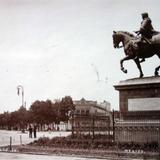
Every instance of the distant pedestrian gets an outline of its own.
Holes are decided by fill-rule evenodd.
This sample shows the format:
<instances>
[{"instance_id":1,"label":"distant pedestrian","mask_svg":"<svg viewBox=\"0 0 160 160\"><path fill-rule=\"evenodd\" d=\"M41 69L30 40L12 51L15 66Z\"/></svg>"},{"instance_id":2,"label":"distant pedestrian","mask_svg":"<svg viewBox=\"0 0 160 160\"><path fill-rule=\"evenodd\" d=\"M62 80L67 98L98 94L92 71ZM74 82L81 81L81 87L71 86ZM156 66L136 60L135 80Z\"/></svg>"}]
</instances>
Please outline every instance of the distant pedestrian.
<instances>
[{"instance_id":1,"label":"distant pedestrian","mask_svg":"<svg viewBox=\"0 0 160 160\"><path fill-rule=\"evenodd\" d=\"M29 138L32 138L32 127L33 126L29 125Z\"/></svg>"},{"instance_id":2,"label":"distant pedestrian","mask_svg":"<svg viewBox=\"0 0 160 160\"><path fill-rule=\"evenodd\" d=\"M37 130L37 127L38 126L34 125L34 129L33 130L34 134L34 138L38 137L37 136L36 134Z\"/></svg>"}]
</instances>

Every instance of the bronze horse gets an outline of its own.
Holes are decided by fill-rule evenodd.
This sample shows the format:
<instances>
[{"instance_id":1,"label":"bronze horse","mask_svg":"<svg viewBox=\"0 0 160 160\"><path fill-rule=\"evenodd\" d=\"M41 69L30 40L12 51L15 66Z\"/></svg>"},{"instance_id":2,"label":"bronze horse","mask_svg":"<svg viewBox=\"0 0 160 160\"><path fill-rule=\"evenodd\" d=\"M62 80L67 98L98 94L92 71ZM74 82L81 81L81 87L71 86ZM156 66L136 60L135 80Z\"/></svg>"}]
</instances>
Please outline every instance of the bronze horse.
<instances>
[{"instance_id":1,"label":"bronze horse","mask_svg":"<svg viewBox=\"0 0 160 160\"><path fill-rule=\"evenodd\" d=\"M153 57L151 56L156 55L160 58L160 34L153 35L151 44L147 44L146 42L142 42L140 46L136 44L137 38L137 37L132 34L128 32L122 31L113 31L113 42L114 48L120 48L119 44L122 42L122 46L120 47L124 47L124 51L126 56L122 59L120 61L121 70L125 73L127 73L127 71L123 66L123 62L127 60L131 60L132 58L136 64L140 72L140 78L143 77L143 73L142 71L141 64L140 63L142 62L141 59ZM155 73L154 71L155 76L157 76L159 75L158 72L160 68L160 66L159 66L155 68Z\"/></svg>"}]
</instances>

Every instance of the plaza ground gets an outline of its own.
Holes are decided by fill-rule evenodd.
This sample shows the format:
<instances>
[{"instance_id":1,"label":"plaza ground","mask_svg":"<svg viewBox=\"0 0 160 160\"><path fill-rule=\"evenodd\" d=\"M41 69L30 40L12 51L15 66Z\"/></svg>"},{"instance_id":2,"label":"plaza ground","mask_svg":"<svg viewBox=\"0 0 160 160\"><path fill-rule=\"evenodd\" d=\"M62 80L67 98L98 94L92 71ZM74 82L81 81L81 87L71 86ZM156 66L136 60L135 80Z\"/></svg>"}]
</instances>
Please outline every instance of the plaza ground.
<instances>
[{"instance_id":1,"label":"plaza ground","mask_svg":"<svg viewBox=\"0 0 160 160\"><path fill-rule=\"evenodd\" d=\"M42 132L37 132L37 138L29 138L29 134L27 130L25 133L23 133L20 131L14 131L0 130L0 146L5 146L10 145L10 137L12 140L12 145L17 145L26 144L32 142L37 139L41 137L47 137L51 138L56 137L67 136L71 134L71 132L60 131L56 131L48 132L50 131Z\"/></svg>"}]
</instances>

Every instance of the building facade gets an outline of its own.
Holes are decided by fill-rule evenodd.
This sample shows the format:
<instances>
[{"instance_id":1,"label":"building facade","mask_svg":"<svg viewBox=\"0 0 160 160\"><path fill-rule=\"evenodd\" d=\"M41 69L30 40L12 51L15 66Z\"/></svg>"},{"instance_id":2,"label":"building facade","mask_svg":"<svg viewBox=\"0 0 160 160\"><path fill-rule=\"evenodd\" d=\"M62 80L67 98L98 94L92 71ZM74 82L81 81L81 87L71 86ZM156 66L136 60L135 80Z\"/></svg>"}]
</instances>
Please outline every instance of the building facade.
<instances>
[{"instance_id":1,"label":"building facade","mask_svg":"<svg viewBox=\"0 0 160 160\"><path fill-rule=\"evenodd\" d=\"M75 106L74 119L73 125L74 131L76 134L80 134L85 132L92 133L101 133L108 129L110 127L111 117L110 109L110 103L109 103L105 101L102 103L97 103L97 101L93 101L85 100L84 98L80 99L82 100L74 101Z\"/></svg>"}]
</instances>

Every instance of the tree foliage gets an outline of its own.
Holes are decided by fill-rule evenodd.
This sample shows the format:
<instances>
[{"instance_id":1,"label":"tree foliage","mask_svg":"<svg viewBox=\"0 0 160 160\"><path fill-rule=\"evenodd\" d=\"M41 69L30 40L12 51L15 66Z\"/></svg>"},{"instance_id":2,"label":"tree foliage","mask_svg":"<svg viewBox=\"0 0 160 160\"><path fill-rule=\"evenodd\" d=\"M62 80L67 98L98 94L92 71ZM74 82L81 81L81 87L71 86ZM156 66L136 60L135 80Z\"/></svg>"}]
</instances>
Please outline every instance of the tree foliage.
<instances>
[{"instance_id":1,"label":"tree foliage","mask_svg":"<svg viewBox=\"0 0 160 160\"><path fill-rule=\"evenodd\" d=\"M65 97L58 101L52 102L51 100L41 101L37 100L31 104L30 108L28 110L24 107L23 106L21 107L17 110L10 113L9 112L5 112L2 114L0 114L0 127L3 128L9 129L12 128L17 128L22 129L27 127L27 124L32 123L41 124L41 125L45 124L49 124L54 123L59 124L60 122L61 121L66 122L69 120L70 116L70 112L74 110L75 108L71 97L69 96L65 96Z\"/></svg>"},{"instance_id":2,"label":"tree foliage","mask_svg":"<svg viewBox=\"0 0 160 160\"><path fill-rule=\"evenodd\" d=\"M56 118L56 115L54 111L52 106L52 102L49 100L45 101L35 101L31 106L29 111L31 115L31 121L36 123L39 124L48 124L54 122Z\"/></svg>"},{"instance_id":3,"label":"tree foliage","mask_svg":"<svg viewBox=\"0 0 160 160\"><path fill-rule=\"evenodd\" d=\"M68 120L70 116L70 112L75 109L75 105L74 105L71 97L70 96L66 96L63 98L62 99L60 103L60 109L61 117L60 117L62 121L68 121Z\"/></svg>"}]
</instances>

